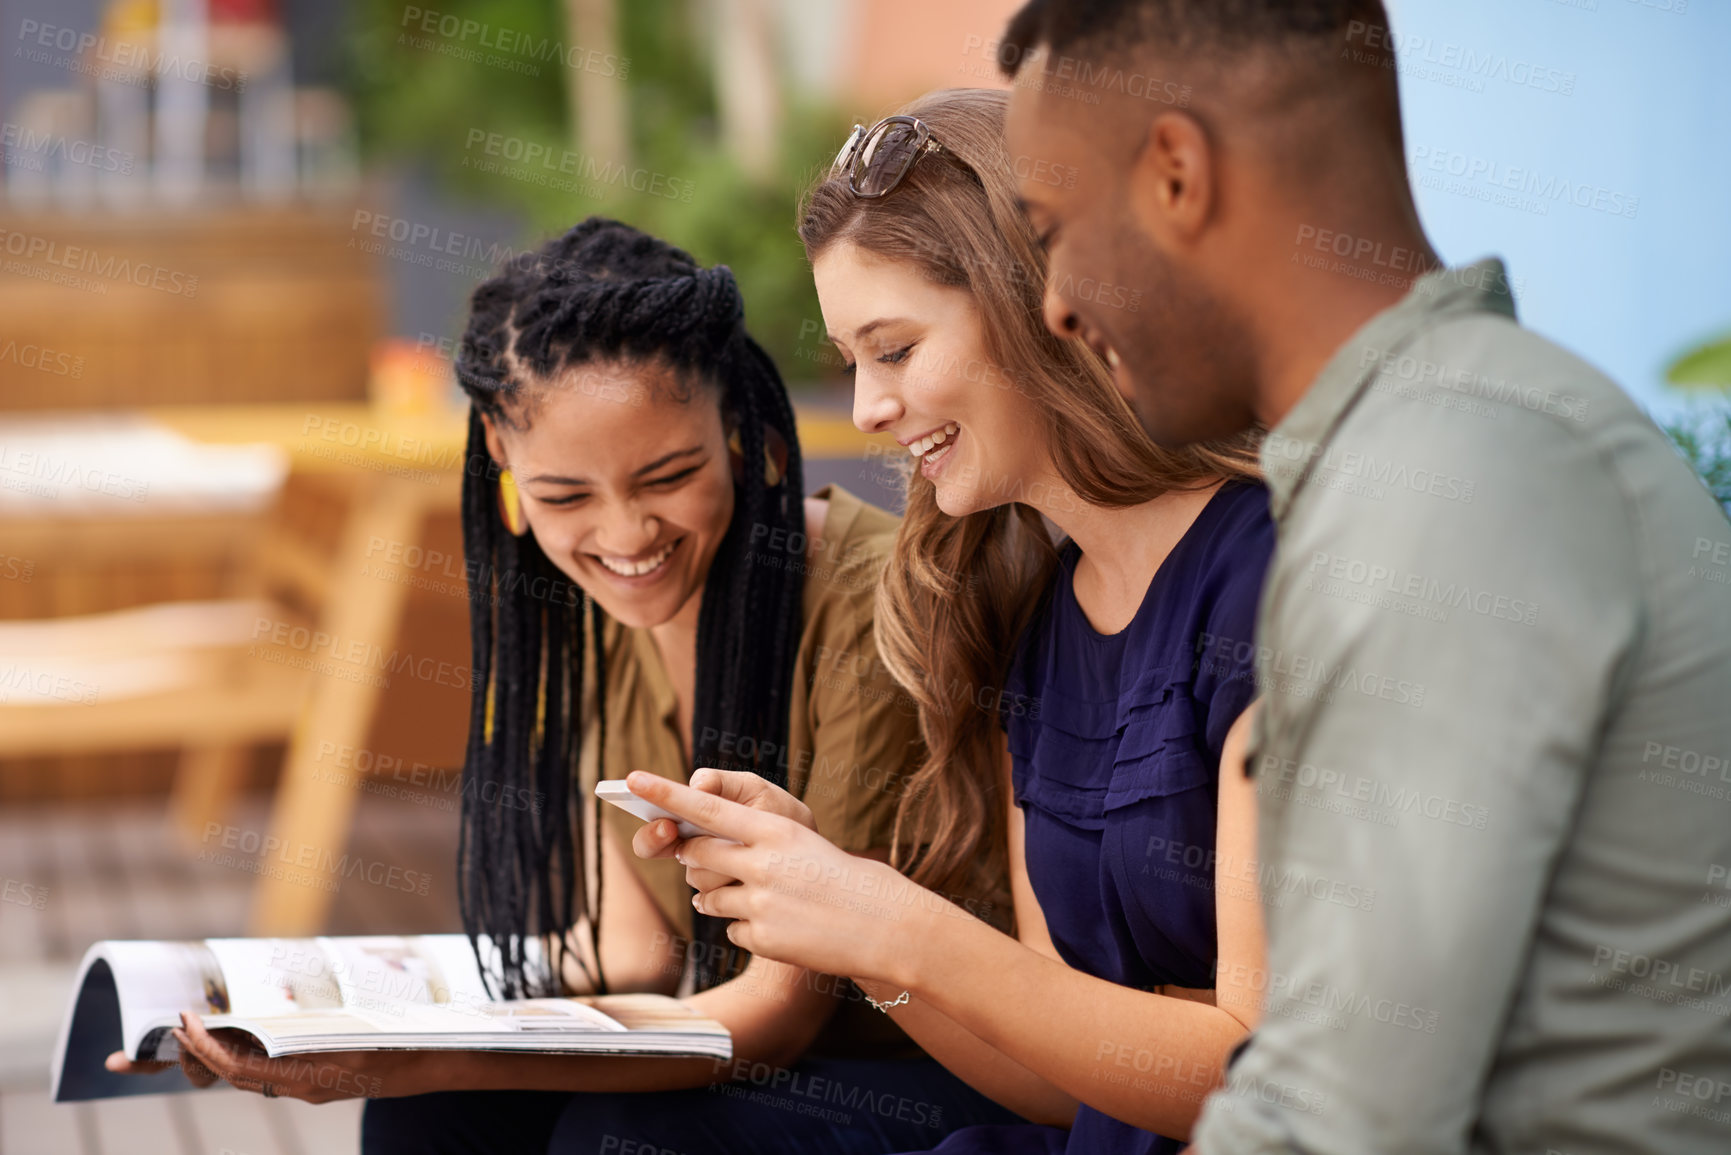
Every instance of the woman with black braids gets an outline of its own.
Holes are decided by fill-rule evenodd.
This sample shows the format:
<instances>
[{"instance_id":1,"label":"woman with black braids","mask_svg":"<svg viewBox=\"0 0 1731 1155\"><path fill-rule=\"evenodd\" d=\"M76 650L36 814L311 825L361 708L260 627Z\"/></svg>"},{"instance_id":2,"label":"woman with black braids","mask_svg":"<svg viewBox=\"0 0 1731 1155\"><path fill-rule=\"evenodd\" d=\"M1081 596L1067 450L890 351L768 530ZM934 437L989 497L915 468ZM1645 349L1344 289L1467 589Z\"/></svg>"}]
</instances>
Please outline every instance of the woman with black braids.
<instances>
[{"instance_id":1,"label":"woman with black braids","mask_svg":"<svg viewBox=\"0 0 1731 1155\"><path fill-rule=\"evenodd\" d=\"M637 822L592 798L594 781L646 769L683 782L700 766L753 771L802 798L827 836L857 852L887 859L900 783L921 758L916 714L875 655L871 606L897 521L835 487L805 499L793 411L774 364L746 332L734 276L616 221L591 218L477 288L456 369L472 404L462 513L471 587L474 681L459 864L461 911L488 980L500 996L642 990L678 993L731 1030L736 1061L383 1051L320 1057L323 1068L349 1068L356 1078L300 1087L289 1074L264 1076L277 1092L323 1102L344 1086L377 1088L362 1127L366 1152L501 1151L880 1152L930 1144L960 1125L1014 1119L923 1055L846 981L736 954L712 920L696 920L679 864L641 861L625 852ZM642 1146L649 1120L660 1143ZM226 1047L200 1029L197 1044Z\"/></svg>"}]
</instances>

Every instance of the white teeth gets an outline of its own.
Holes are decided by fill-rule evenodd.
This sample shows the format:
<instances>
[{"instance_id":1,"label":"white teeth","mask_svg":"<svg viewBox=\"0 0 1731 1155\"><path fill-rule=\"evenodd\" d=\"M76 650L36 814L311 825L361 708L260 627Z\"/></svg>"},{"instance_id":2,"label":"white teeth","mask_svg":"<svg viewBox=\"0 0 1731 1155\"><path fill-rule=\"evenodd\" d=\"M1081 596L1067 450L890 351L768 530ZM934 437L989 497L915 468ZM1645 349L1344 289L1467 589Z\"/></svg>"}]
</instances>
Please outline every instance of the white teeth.
<instances>
[{"instance_id":1,"label":"white teeth","mask_svg":"<svg viewBox=\"0 0 1731 1155\"><path fill-rule=\"evenodd\" d=\"M670 542L654 555L643 560L634 562L597 555L598 559L605 568L617 574L628 577L644 575L657 569L667 560L677 543Z\"/></svg>"},{"instance_id":2,"label":"white teeth","mask_svg":"<svg viewBox=\"0 0 1731 1155\"><path fill-rule=\"evenodd\" d=\"M944 443L947 438L954 436L959 432L959 426L952 422L946 424L943 428L911 443L907 447L911 455L917 457L923 457L935 447Z\"/></svg>"},{"instance_id":3,"label":"white teeth","mask_svg":"<svg viewBox=\"0 0 1731 1155\"><path fill-rule=\"evenodd\" d=\"M1108 347L1106 351L1106 359L1110 367L1115 370L1120 366L1120 357L1118 353L1114 348Z\"/></svg>"}]
</instances>

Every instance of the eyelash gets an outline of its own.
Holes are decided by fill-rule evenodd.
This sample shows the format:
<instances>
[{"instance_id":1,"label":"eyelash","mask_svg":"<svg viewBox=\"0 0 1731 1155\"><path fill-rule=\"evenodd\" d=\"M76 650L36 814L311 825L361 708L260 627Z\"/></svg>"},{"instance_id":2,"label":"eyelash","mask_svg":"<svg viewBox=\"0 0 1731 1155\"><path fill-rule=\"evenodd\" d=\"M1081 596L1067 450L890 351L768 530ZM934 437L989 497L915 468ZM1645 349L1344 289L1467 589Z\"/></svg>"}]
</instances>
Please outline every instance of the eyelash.
<instances>
[{"instance_id":1,"label":"eyelash","mask_svg":"<svg viewBox=\"0 0 1731 1155\"><path fill-rule=\"evenodd\" d=\"M917 342L880 356L876 360L880 363L892 365L902 363ZM857 362L844 362L840 370L844 375L851 376L857 372Z\"/></svg>"},{"instance_id":2,"label":"eyelash","mask_svg":"<svg viewBox=\"0 0 1731 1155\"><path fill-rule=\"evenodd\" d=\"M673 474L649 480L644 483L646 487L669 487L687 479L697 472L700 467L694 466ZM587 499L591 495L584 493L557 498L539 499L541 504L556 507L566 507L573 506Z\"/></svg>"}]
</instances>

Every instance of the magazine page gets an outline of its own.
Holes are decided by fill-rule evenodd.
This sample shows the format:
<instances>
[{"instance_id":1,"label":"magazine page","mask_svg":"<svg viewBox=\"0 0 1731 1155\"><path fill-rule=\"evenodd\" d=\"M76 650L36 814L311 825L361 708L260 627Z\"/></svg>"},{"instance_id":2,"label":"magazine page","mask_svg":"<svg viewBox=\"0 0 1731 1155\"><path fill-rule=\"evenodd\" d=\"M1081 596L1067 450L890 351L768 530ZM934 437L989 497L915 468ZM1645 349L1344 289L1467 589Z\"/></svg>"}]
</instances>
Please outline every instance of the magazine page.
<instances>
[{"instance_id":1,"label":"magazine page","mask_svg":"<svg viewBox=\"0 0 1731 1155\"><path fill-rule=\"evenodd\" d=\"M310 940L262 939L210 940L229 980L230 1013L207 1020L207 1027L233 1026L256 1034L272 1054L312 1048L418 1045L455 1036L581 1034L593 1031L625 1032L625 1027L594 1008L562 999L495 1003L488 996L469 941L462 935L327 937Z\"/></svg>"},{"instance_id":2,"label":"magazine page","mask_svg":"<svg viewBox=\"0 0 1731 1155\"><path fill-rule=\"evenodd\" d=\"M353 1011L371 1011L389 1015L401 1015L404 1004L445 1007L474 1014L491 1002L468 940L462 935L331 937L318 939L342 1005Z\"/></svg>"},{"instance_id":3,"label":"magazine page","mask_svg":"<svg viewBox=\"0 0 1731 1155\"><path fill-rule=\"evenodd\" d=\"M585 1001L603 1011L629 1031L676 1033L689 1036L706 1036L723 1039L731 1039L727 1029L717 1022L704 1016L683 1002L656 994L616 994L593 997Z\"/></svg>"},{"instance_id":4,"label":"magazine page","mask_svg":"<svg viewBox=\"0 0 1731 1155\"><path fill-rule=\"evenodd\" d=\"M119 1075L105 1070L105 1056L119 1049L135 1060L173 1060L179 1053L170 1033L184 1011L198 1012L211 1029L234 1028L250 1033L271 1056L367 1049L459 1049L614 1054L704 1055L724 1060L731 1056L731 1040L725 1028L673 999L651 994L496 1001L488 997L468 941L460 935L301 939L214 939L207 942L101 942L87 952L56 1050L51 1077L57 1102L190 1089L178 1067L152 1075Z\"/></svg>"},{"instance_id":5,"label":"magazine page","mask_svg":"<svg viewBox=\"0 0 1731 1155\"><path fill-rule=\"evenodd\" d=\"M228 1003L227 984L216 956L202 942L96 942L85 954L52 1061L51 1086L56 1102L188 1089L190 1085L177 1068L150 1076L117 1075L105 1069L106 1056L119 1049L134 1059L156 1057L164 1040L173 1052L173 1041L168 1032L184 1009L213 1014L225 1013Z\"/></svg>"},{"instance_id":6,"label":"magazine page","mask_svg":"<svg viewBox=\"0 0 1731 1155\"><path fill-rule=\"evenodd\" d=\"M179 1013L190 1010L205 1015L227 1014L230 1005L227 980L220 960L204 942L111 941L97 945L112 972L119 997L122 1022L123 1048L129 1056L139 1057L141 1045L168 1026L178 1025ZM168 1047L173 1048L172 1036L166 1036Z\"/></svg>"}]
</instances>

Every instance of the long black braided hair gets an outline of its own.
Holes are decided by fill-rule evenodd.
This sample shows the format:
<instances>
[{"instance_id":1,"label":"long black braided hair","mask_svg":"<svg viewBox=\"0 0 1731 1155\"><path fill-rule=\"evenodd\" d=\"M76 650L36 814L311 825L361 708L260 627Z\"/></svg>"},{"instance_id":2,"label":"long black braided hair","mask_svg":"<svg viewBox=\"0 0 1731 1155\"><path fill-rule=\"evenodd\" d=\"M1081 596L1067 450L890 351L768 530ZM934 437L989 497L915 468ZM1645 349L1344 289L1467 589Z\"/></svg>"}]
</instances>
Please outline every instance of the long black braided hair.
<instances>
[{"instance_id":1,"label":"long black braided hair","mask_svg":"<svg viewBox=\"0 0 1731 1155\"><path fill-rule=\"evenodd\" d=\"M784 541L804 530L802 472L792 406L774 363L744 329L742 296L728 267L702 268L688 253L622 223L594 216L534 252L521 255L475 290L455 368L471 403L461 514L471 598L473 687L459 850L459 898L464 924L490 989L509 998L559 993L566 933L586 918L599 967L599 876L591 893L588 863L599 872L599 805L575 787L586 726L595 726L598 757L605 754L605 614L546 557L531 533L516 537L503 524L496 496L501 465L488 454L481 417L515 426L532 419L536 398L557 388L561 372L592 363L662 368L716 398L741 441L734 513L705 578L698 629L691 765L753 770L785 787L785 751L793 667L802 623L799 568L753 552L752 540ZM733 974L742 961L717 920L695 916L693 958L699 990ZM767 442L783 442L787 461L774 486L763 470ZM535 938L552 940L540 966L524 946ZM753 756L720 758L722 742ZM501 805L533 797L540 805ZM587 677L593 711L585 711Z\"/></svg>"}]
</instances>

